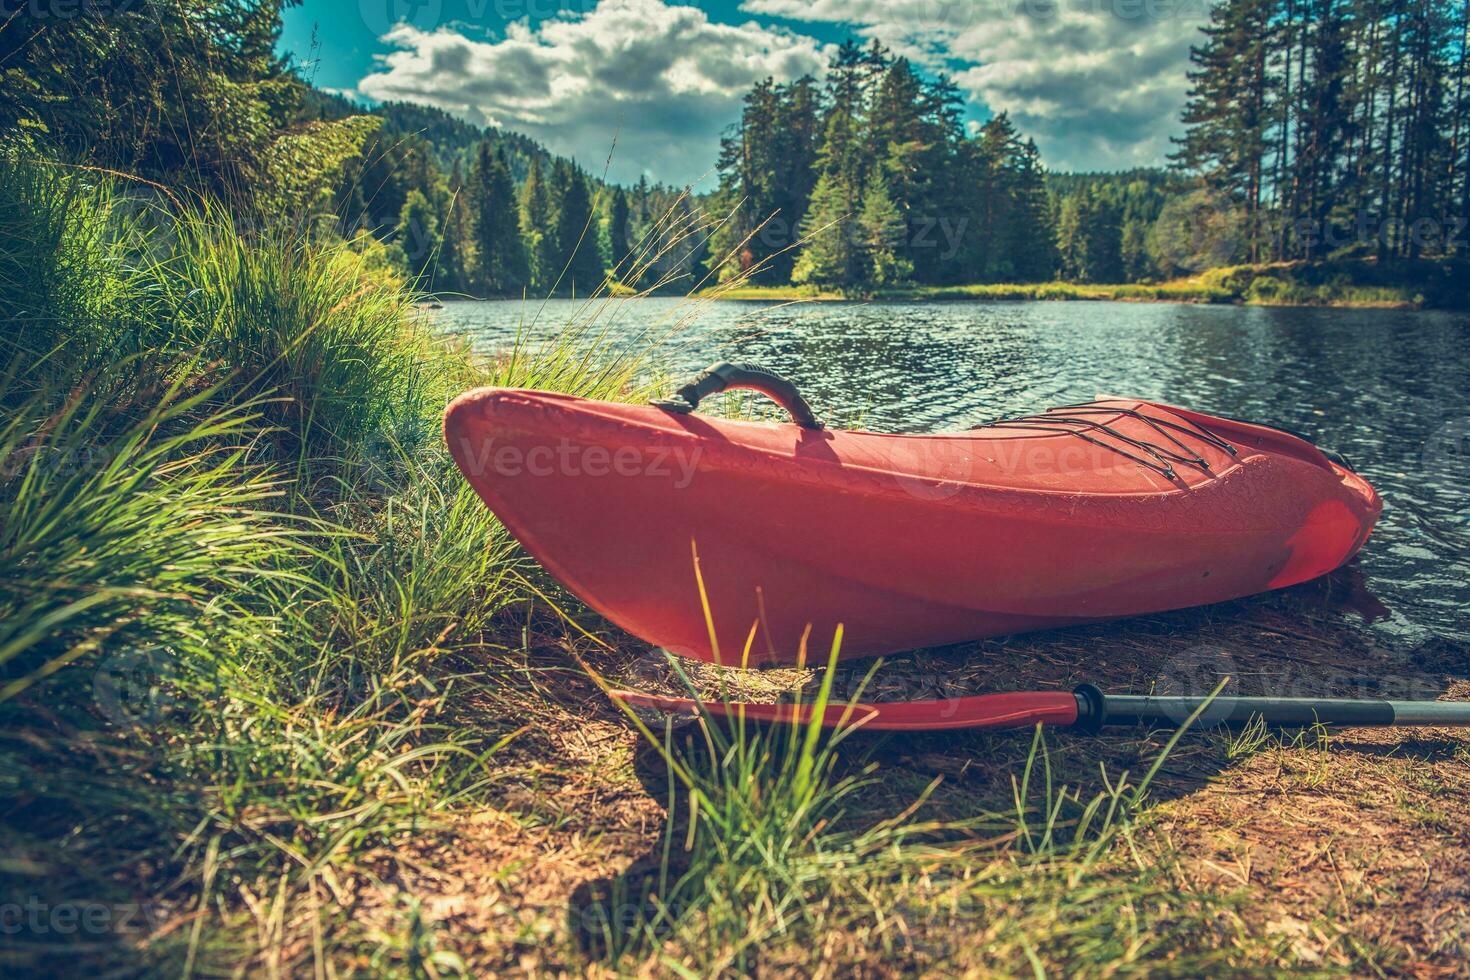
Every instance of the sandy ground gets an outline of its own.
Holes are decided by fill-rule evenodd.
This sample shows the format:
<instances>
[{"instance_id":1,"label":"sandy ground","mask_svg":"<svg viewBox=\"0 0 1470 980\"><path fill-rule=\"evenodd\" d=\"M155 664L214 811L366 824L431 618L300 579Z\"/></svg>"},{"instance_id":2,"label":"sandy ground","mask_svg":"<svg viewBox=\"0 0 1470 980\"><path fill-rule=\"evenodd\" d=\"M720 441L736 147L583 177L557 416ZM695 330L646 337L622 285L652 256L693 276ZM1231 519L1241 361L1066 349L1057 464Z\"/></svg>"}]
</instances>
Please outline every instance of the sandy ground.
<instances>
[{"instance_id":1,"label":"sandy ground","mask_svg":"<svg viewBox=\"0 0 1470 980\"><path fill-rule=\"evenodd\" d=\"M1283 942L1302 966L1429 977L1470 975L1470 731L1345 729L1266 738L1208 733L1186 736L1162 770L1140 838L1172 861L1187 886L1237 896L1248 928ZM594 930L581 913L589 891L655 863L666 820L656 761L590 682L566 670L545 682L534 728L505 754L506 780L496 806L457 816L449 828L422 840L396 868L445 938L473 970L549 974L586 969L578 953ZM1470 653L1453 643L1368 646L1351 618L1379 615L1349 576L1222 606L889 658L866 695L871 700L949 696L995 690L1069 686L1088 679L1109 690L1209 692L1222 674L1236 678L1242 693L1470 698ZM927 814L954 818L1003 801L1030 743L1029 733L961 734L874 738L856 748L892 775L868 794L875 817L892 814L936 775L944 777ZM1055 761L1085 784L1101 763L1111 772L1143 770L1169 734L1129 728L1090 738L1063 732L1051 736ZM594 657L604 674L649 689L678 690L669 671L646 655ZM815 680L790 670L756 673L738 680L749 697L767 698ZM855 685L866 664L840 674L837 686ZM383 906L391 883L365 902ZM694 672L697 682L713 683L708 670Z\"/></svg>"}]
</instances>

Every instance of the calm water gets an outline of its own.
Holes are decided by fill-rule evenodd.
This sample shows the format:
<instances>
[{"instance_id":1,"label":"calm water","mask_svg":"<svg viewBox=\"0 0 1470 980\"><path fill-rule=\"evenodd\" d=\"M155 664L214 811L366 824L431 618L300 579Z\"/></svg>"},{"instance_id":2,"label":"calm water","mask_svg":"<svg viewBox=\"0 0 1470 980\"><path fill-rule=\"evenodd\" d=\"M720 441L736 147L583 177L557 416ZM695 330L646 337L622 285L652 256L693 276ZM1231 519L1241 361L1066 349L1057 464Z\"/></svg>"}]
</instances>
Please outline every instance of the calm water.
<instances>
[{"instance_id":1,"label":"calm water","mask_svg":"<svg viewBox=\"0 0 1470 980\"><path fill-rule=\"evenodd\" d=\"M685 301L647 299L621 302L596 311L610 338L645 346L648 334L666 336L659 361L679 375L720 359L755 361L795 379L819 413L881 431L936 431L1110 394L1140 396L1284 426L1345 454L1386 499L1383 521L1358 561L1366 592L1392 614L1371 627L1355 611L1342 614L1358 627L1396 638L1470 640L1470 397L1470 315L1362 310L1278 309L1111 303L779 304L748 302L703 303L697 310ZM577 301L535 304L508 301L449 304L437 317L489 353L513 343L518 330L539 338L593 312Z\"/></svg>"}]
</instances>

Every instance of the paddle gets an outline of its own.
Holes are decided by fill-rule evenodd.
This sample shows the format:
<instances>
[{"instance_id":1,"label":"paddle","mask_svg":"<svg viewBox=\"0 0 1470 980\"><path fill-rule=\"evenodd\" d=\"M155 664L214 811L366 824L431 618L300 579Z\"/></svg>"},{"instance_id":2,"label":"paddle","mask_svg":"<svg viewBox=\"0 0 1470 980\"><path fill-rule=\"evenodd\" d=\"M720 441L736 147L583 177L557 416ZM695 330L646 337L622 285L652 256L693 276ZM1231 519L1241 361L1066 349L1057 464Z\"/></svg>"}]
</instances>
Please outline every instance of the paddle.
<instances>
[{"instance_id":1,"label":"paddle","mask_svg":"<svg viewBox=\"0 0 1470 980\"><path fill-rule=\"evenodd\" d=\"M1212 699L1205 697L1106 694L1093 685L1083 684L1073 691L997 693L943 700L839 704L827 706L820 723L828 728L841 726L898 731L1023 728L1041 724L1095 731L1103 726L1148 723L1178 724L1208 703L1198 720L1205 725L1239 725L1258 717L1271 726L1308 726L1316 724L1355 727L1416 726L1470 727L1470 702L1400 701L1381 699L1290 698L1217 696ZM800 704L768 704L707 701L610 689L609 696L627 705L677 715L709 714L764 722L805 724L811 720L811 706Z\"/></svg>"}]
</instances>

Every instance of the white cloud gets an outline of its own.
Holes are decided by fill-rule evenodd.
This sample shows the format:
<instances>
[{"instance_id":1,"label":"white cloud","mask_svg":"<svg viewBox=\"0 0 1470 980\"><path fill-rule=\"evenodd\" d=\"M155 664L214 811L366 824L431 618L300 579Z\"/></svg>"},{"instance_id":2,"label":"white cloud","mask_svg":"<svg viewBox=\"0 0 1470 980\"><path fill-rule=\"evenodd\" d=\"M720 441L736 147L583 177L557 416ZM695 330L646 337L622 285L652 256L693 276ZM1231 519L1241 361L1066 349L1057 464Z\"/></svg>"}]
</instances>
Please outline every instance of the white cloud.
<instances>
[{"instance_id":1,"label":"white cloud","mask_svg":"<svg viewBox=\"0 0 1470 980\"><path fill-rule=\"evenodd\" d=\"M1062 169L1095 170L1161 163L1169 148L1169 135L1178 132L1178 115L1185 96L1189 45L1200 40L1198 29L1208 18L1208 0L744 0L743 11L800 21L846 23L917 61L949 71L974 101L995 111L1008 110L1023 132L1036 137L1048 165Z\"/></svg>"},{"instance_id":2,"label":"white cloud","mask_svg":"<svg viewBox=\"0 0 1470 980\"><path fill-rule=\"evenodd\" d=\"M383 39L397 49L382 57L381 67L358 82L357 90L371 99L410 101L439 107L470 120L523 132L545 143L553 152L573 156L594 172L600 171L615 136L618 140L609 175L630 182L645 172L653 179L682 183L698 180L711 169L719 132L738 117L741 98L753 83L770 75L782 81L823 70L828 56L813 38L752 22L735 26L713 23L699 8L669 5L659 0L602 0L591 12L543 22L534 28L524 21L511 23L500 41L478 42L446 28L426 32L408 24L395 25Z\"/></svg>"}]
</instances>

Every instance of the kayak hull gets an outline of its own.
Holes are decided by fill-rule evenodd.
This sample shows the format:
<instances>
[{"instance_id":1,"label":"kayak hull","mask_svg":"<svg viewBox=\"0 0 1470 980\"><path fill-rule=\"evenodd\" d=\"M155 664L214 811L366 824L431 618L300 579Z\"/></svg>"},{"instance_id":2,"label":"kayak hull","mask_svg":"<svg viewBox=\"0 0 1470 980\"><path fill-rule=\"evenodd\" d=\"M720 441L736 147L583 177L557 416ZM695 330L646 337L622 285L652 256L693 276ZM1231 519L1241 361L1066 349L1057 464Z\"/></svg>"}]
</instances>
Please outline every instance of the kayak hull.
<instances>
[{"instance_id":1,"label":"kayak hull","mask_svg":"<svg viewBox=\"0 0 1470 980\"><path fill-rule=\"evenodd\" d=\"M838 624L844 627L843 657L856 657L1217 602L1306 581L1340 566L1361 548L1382 508L1371 486L1303 441L1278 431L1136 400L1115 400L1016 425L934 436L895 436L735 421L525 390L481 389L459 397L445 412L445 438L454 458L479 495L532 556L589 606L642 639L683 657L727 663L796 663L809 643L823 659Z\"/></svg>"}]
</instances>

